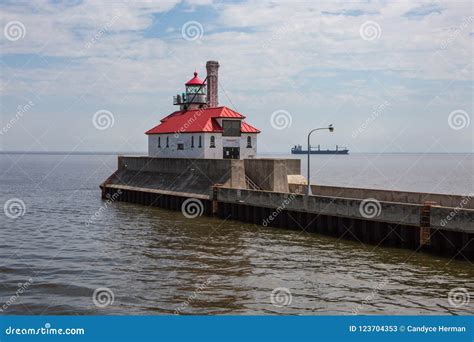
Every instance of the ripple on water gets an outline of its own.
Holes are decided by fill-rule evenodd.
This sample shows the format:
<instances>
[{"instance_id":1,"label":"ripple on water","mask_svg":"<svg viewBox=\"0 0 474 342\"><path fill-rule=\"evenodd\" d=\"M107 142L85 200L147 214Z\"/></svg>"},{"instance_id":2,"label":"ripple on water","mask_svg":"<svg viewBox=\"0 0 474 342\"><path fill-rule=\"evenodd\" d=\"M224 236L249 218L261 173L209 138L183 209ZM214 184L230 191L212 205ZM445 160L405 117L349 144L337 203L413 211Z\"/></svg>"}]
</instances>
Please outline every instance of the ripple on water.
<instances>
[{"instance_id":1,"label":"ripple on water","mask_svg":"<svg viewBox=\"0 0 474 342\"><path fill-rule=\"evenodd\" d=\"M302 232L276 229L209 218L186 219L181 213L119 202L106 205L101 199L97 185L107 177L115 167L116 158L108 156L89 156L68 159L47 176L60 159L49 157L32 161L29 157L16 161L28 172L33 182L26 184L22 174L12 170L0 179L2 202L13 196L22 198L27 206L27 215L17 220L0 219L2 238L0 245L0 298L4 303L17 291L18 284L32 278L32 283L4 313L13 314L172 314L177 310L185 314L350 314L355 311L362 314L474 314L473 299L466 307L454 308L449 305L447 295L452 288L463 287L473 291L474 270L470 264L392 248L382 248ZM106 308L97 308L92 302L92 293L99 287L111 288L115 296L114 303ZM272 305L270 295L278 287L288 288L292 296L291 305L280 307ZM35 187L40 181L41 189Z\"/></svg>"}]
</instances>

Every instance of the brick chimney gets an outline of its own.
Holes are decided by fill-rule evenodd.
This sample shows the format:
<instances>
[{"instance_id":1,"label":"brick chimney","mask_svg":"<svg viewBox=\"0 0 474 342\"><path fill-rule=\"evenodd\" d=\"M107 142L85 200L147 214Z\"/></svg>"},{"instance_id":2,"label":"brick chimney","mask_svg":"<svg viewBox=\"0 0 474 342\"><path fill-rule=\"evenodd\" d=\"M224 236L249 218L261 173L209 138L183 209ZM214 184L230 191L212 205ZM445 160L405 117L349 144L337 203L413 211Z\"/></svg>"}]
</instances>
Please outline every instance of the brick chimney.
<instances>
[{"instance_id":1,"label":"brick chimney","mask_svg":"<svg viewBox=\"0 0 474 342\"><path fill-rule=\"evenodd\" d=\"M219 63L216 61L209 61L206 63L207 75L207 102L209 107L218 107L218 73Z\"/></svg>"}]
</instances>

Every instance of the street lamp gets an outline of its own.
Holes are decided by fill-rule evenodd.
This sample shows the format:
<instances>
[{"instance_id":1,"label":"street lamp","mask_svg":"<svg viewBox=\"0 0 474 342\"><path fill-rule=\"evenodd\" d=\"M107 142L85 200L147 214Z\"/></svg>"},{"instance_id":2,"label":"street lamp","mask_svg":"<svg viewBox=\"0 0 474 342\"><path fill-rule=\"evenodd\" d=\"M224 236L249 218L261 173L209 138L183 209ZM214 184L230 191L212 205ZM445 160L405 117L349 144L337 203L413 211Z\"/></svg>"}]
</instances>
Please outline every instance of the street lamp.
<instances>
[{"instance_id":1,"label":"street lamp","mask_svg":"<svg viewBox=\"0 0 474 342\"><path fill-rule=\"evenodd\" d=\"M333 133L334 129L334 128L332 124L331 123L328 127L318 128L312 130L308 133L307 142L307 181L308 185L307 186L307 193L306 193L308 196L311 195L310 180L310 151L310 137L312 133L318 130L324 130L326 129Z\"/></svg>"}]
</instances>

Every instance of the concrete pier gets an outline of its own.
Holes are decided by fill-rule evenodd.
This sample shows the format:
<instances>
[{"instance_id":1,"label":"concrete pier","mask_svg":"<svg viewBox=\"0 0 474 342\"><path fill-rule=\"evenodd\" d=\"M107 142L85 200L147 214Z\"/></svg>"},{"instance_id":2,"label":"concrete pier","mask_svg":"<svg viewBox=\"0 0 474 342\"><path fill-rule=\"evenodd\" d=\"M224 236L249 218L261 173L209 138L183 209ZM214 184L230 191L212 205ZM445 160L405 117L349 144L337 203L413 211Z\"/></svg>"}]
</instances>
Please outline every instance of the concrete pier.
<instances>
[{"instance_id":1,"label":"concrete pier","mask_svg":"<svg viewBox=\"0 0 474 342\"><path fill-rule=\"evenodd\" d=\"M474 214L470 195L458 196L366 189L312 186L313 196L302 195L305 186L288 183L289 176L299 171L299 160L264 159L246 160L222 160L164 159L145 157L119 157L119 169L101 185L103 198L111 198L122 201L160 207L172 210L181 210L184 202L189 198L194 198L202 204L202 215L213 215L223 218L272 227L301 230L311 233L325 234L369 244L421 250L458 259L474 260ZM251 179L252 187L247 179Z\"/></svg>"}]
</instances>

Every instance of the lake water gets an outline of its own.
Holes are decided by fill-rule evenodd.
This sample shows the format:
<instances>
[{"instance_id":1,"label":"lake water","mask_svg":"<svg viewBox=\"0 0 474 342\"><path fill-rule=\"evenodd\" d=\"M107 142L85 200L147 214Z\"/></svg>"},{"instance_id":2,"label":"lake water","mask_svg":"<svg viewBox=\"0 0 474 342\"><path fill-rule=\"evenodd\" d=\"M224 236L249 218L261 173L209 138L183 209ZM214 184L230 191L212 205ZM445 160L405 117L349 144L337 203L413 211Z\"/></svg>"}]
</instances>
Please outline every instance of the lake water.
<instances>
[{"instance_id":1,"label":"lake water","mask_svg":"<svg viewBox=\"0 0 474 342\"><path fill-rule=\"evenodd\" d=\"M311 184L342 186L381 189L456 194L461 195L474 191L474 154L366 154L358 153L346 155L311 155ZM292 155L268 155L273 157L298 158L302 160L301 166L303 175L307 175L307 157Z\"/></svg>"},{"instance_id":2,"label":"lake water","mask_svg":"<svg viewBox=\"0 0 474 342\"><path fill-rule=\"evenodd\" d=\"M470 262L448 259L405 250L373 246L317 235L203 217L188 220L181 213L126 203L105 204L101 199L98 185L116 169L116 156L110 155L0 155L0 205L16 197L24 202L26 209L23 216L12 218L0 213L0 314L172 314L177 312L185 314L301 314L308 315L343 314L474 314L474 267ZM467 193L473 190L473 155L355 154L347 156L312 156L312 181L319 184L354 186L448 193ZM459 287L470 292L470 302L453 303L448 300L449 291L462 291ZM106 287L101 297L93 292Z\"/></svg>"}]
</instances>

